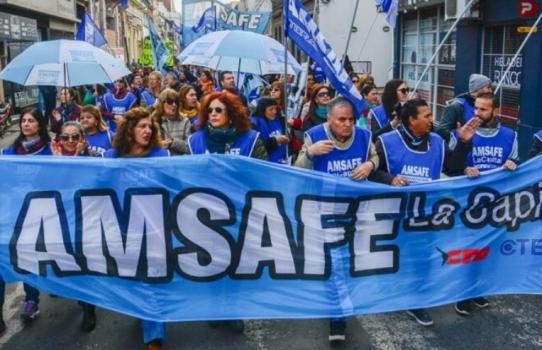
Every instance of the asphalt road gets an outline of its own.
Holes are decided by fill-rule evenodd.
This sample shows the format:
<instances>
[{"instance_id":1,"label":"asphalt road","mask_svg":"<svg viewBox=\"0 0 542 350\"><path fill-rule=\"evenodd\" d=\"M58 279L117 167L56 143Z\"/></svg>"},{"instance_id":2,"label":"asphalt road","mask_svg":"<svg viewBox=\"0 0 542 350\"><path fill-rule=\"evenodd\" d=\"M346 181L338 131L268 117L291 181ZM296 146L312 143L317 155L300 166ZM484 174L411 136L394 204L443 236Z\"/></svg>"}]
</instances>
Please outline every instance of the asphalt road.
<instances>
[{"instance_id":1,"label":"asphalt road","mask_svg":"<svg viewBox=\"0 0 542 350\"><path fill-rule=\"evenodd\" d=\"M458 316L450 305L429 309L436 323L430 327L420 326L402 312L348 318L347 340L343 345L333 348L346 349L380 349L384 350L407 349L542 349L542 296L503 296L489 298L491 304L488 309L477 310L467 318ZM97 309L97 327L92 333L84 333L79 330L83 312L75 301L42 295L40 304L41 316L29 324L23 324L19 317L24 292L20 284L8 285L3 313L8 329L0 339L0 348L5 349L21 350L34 349L144 349L139 321L133 318L102 309ZM204 322L179 322L168 325L165 349L253 349L257 350L276 349L328 349L330 345L327 340L328 322L324 320L253 320L247 322L243 334L233 334L223 328L211 328ZM7 147L18 134L13 130L0 139L0 148Z\"/></svg>"}]
</instances>

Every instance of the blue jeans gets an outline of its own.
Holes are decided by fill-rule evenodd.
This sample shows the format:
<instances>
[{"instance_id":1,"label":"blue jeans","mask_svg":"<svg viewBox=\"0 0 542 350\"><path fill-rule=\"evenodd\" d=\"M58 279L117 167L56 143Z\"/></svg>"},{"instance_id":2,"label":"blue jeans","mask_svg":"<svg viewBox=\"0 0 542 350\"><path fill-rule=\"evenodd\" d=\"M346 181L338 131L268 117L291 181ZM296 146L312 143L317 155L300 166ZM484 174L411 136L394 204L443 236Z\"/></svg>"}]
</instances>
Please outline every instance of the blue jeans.
<instances>
[{"instance_id":1,"label":"blue jeans","mask_svg":"<svg viewBox=\"0 0 542 350\"><path fill-rule=\"evenodd\" d=\"M145 320L141 320L141 327L142 325L144 343L146 344L158 338L162 342L165 337L165 323L161 322L151 321Z\"/></svg>"}]
</instances>

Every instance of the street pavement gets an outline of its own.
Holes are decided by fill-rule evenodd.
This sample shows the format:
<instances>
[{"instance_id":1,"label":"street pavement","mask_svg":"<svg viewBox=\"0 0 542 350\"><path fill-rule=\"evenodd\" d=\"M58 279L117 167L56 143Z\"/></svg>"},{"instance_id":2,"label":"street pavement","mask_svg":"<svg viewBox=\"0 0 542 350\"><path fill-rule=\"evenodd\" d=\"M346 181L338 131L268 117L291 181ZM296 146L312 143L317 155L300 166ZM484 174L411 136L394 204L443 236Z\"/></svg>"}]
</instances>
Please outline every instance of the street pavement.
<instances>
[{"instance_id":1,"label":"street pavement","mask_svg":"<svg viewBox=\"0 0 542 350\"><path fill-rule=\"evenodd\" d=\"M339 346L330 346L327 340L328 324L327 320L247 320L243 334L233 334L224 328L210 328L206 322L180 322L169 324L164 349L241 349L265 350L270 349L380 349L384 350L409 349L542 349L542 296L510 296L488 297L491 305L485 310L476 309L470 317L463 317L456 314L451 304L428 310L434 318L434 325L430 327L420 326L403 312L351 317L347 321L347 341ZM41 315L30 324L25 324L18 318L24 294L21 283L8 285L3 313L8 329L0 339L0 348L12 350L67 349L144 349L139 321L134 318L103 309L97 309L97 327L93 332L84 333L79 329L83 312L76 301L42 294L40 304ZM7 147L17 135L14 125L10 131L0 139L0 148Z\"/></svg>"}]
</instances>

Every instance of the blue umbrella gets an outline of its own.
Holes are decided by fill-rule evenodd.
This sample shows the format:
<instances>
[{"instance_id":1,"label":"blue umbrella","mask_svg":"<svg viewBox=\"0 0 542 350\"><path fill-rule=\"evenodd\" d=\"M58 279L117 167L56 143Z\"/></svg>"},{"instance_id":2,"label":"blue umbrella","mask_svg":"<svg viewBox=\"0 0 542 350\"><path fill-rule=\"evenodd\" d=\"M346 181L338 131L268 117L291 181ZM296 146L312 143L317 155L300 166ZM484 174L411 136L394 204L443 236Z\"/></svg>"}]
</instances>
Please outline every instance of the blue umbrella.
<instances>
[{"instance_id":1,"label":"blue umbrella","mask_svg":"<svg viewBox=\"0 0 542 350\"><path fill-rule=\"evenodd\" d=\"M284 73L284 46L272 38L249 31L227 30L209 33L197 39L185 48L177 57L182 64L198 65L222 71L230 71L250 73L260 75L279 73ZM287 61L289 75L300 71L301 67L294 57L288 52Z\"/></svg>"},{"instance_id":2,"label":"blue umbrella","mask_svg":"<svg viewBox=\"0 0 542 350\"><path fill-rule=\"evenodd\" d=\"M76 86L101 83L112 82L131 73L124 63L103 50L83 41L64 40L38 42L29 47L10 62L0 73L0 79L14 82L23 85Z\"/></svg>"}]
</instances>

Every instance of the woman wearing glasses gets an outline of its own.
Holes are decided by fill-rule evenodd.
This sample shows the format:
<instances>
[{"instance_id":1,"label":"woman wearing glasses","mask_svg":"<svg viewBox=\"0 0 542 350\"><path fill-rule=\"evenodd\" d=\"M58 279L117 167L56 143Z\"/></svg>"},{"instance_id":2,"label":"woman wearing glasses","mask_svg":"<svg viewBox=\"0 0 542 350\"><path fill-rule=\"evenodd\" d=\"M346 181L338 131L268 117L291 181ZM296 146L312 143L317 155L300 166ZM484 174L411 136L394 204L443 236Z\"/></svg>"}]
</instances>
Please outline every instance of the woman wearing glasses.
<instances>
[{"instance_id":1,"label":"woman wearing glasses","mask_svg":"<svg viewBox=\"0 0 542 350\"><path fill-rule=\"evenodd\" d=\"M267 151L259 133L251 129L251 123L246 109L238 96L226 91L212 93L205 98L202 104L201 109L200 116L197 127L198 131L191 135L188 141L189 147L188 152L192 154L203 154L207 153L216 154L232 154L251 157L266 160L268 159Z\"/></svg>"},{"instance_id":2,"label":"woman wearing glasses","mask_svg":"<svg viewBox=\"0 0 542 350\"><path fill-rule=\"evenodd\" d=\"M310 103L308 110L306 114L302 120L302 127L303 131L307 131L313 127L319 125L323 123L327 120L327 106L331 99L331 90L329 86L319 84L315 84L312 91ZM293 125L294 129L297 126Z\"/></svg>"},{"instance_id":3,"label":"woman wearing glasses","mask_svg":"<svg viewBox=\"0 0 542 350\"><path fill-rule=\"evenodd\" d=\"M160 93L159 97L151 116L154 122L159 124L163 137L162 146L170 151L171 155L179 155L183 153L187 146L187 140L190 133L191 124L188 118L183 117L180 113L178 104L179 102L179 95L172 89L167 88Z\"/></svg>"},{"instance_id":4,"label":"woman wearing glasses","mask_svg":"<svg viewBox=\"0 0 542 350\"><path fill-rule=\"evenodd\" d=\"M112 141L114 134L108 129L106 124L102 118L98 108L91 105L87 105L82 108L79 120L85 131L84 135L92 154L102 155L106 151L112 147Z\"/></svg>"},{"instance_id":5,"label":"woman wearing glasses","mask_svg":"<svg viewBox=\"0 0 542 350\"><path fill-rule=\"evenodd\" d=\"M162 157L169 156L169 152L161 147L161 138L158 124L153 121L147 109L142 107L138 107L132 109L119 119L118 129L113 142L113 148L104 153L104 158L155 157ZM165 336L165 328L164 323L146 320L142 320L143 335L144 341L148 346L148 349L160 349L163 340Z\"/></svg>"},{"instance_id":6,"label":"woman wearing glasses","mask_svg":"<svg viewBox=\"0 0 542 350\"><path fill-rule=\"evenodd\" d=\"M270 97L276 101L279 114L284 115L284 111L285 101L283 90L284 90L284 86L281 82L277 81L276 81L271 84L270 93Z\"/></svg>"},{"instance_id":7,"label":"woman wearing glasses","mask_svg":"<svg viewBox=\"0 0 542 350\"><path fill-rule=\"evenodd\" d=\"M59 141L53 141L52 146L52 151L55 156L90 156L91 153L84 135L84 128L78 121L69 121L63 124L59 137Z\"/></svg>"},{"instance_id":8,"label":"woman wearing glasses","mask_svg":"<svg viewBox=\"0 0 542 350\"><path fill-rule=\"evenodd\" d=\"M378 136L394 129L399 125L400 119L394 114L394 110L399 102L402 106L407 101L410 89L407 86L405 82L399 79L394 79L385 84L382 96L382 104L369 112L369 117L373 140L376 140Z\"/></svg>"}]
</instances>

